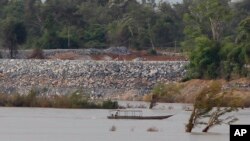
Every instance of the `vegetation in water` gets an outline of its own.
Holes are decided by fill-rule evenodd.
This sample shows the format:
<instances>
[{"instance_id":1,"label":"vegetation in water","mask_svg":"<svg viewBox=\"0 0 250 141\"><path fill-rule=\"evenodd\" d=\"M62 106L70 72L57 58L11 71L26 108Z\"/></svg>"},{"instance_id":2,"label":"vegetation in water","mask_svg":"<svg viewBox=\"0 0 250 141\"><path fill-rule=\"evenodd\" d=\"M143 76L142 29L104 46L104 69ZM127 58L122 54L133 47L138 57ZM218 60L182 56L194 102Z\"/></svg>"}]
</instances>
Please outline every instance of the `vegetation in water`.
<instances>
[{"instance_id":1,"label":"vegetation in water","mask_svg":"<svg viewBox=\"0 0 250 141\"><path fill-rule=\"evenodd\" d=\"M169 103L178 102L179 97L180 93L180 85L172 83L168 84L159 84L154 87L151 93L151 94L144 96L144 101L149 101L150 103L150 107L148 108L152 109L155 106L157 102L167 102Z\"/></svg>"},{"instance_id":2,"label":"vegetation in water","mask_svg":"<svg viewBox=\"0 0 250 141\"><path fill-rule=\"evenodd\" d=\"M113 125L110 129L111 132L115 132L117 129L117 127Z\"/></svg>"},{"instance_id":3,"label":"vegetation in water","mask_svg":"<svg viewBox=\"0 0 250 141\"><path fill-rule=\"evenodd\" d=\"M158 132L160 130L155 127L151 127L147 129L147 132Z\"/></svg>"},{"instance_id":4,"label":"vegetation in water","mask_svg":"<svg viewBox=\"0 0 250 141\"><path fill-rule=\"evenodd\" d=\"M7 107L33 107L54 108L82 108L103 109L116 109L120 106L118 106L118 102L109 100L97 101L90 100L90 98L85 94L81 93L77 91L71 94L65 95L53 95L47 96L39 95L39 94L36 90L32 89L27 95L13 94L8 95L6 94L0 94L0 106Z\"/></svg>"},{"instance_id":5,"label":"vegetation in water","mask_svg":"<svg viewBox=\"0 0 250 141\"><path fill-rule=\"evenodd\" d=\"M229 92L221 92L221 84L215 81L212 84L202 90L198 95L193 105L193 109L187 124L186 125L186 132L192 132L192 129L199 125L205 125L204 129L201 131L206 132L211 128L218 125L225 124L230 124L238 120L237 119L237 118L232 115L227 114L236 111L238 111L238 108L242 107L242 99L238 97L234 96Z\"/></svg>"}]
</instances>

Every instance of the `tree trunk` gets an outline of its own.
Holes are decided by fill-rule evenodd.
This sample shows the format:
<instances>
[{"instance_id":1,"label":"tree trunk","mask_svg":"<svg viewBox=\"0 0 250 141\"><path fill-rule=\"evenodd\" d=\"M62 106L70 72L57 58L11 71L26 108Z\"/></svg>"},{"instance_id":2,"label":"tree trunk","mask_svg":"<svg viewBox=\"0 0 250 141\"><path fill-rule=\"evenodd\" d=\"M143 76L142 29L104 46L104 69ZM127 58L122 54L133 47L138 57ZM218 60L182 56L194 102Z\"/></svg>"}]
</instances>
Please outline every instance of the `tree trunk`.
<instances>
[{"instance_id":1,"label":"tree trunk","mask_svg":"<svg viewBox=\"0 0 250 141\"><path fill-rule=\"evenodd\" d=\"M10 42L9 47L10 58L13 59L14 59L14 49L13 44L14 43Z\"/></svg>"},{"instance_id":2,"label":"tree trunk","mask_svg":"<svg viewBox=\"0 0 250 141\"><path fill-rule=\"evenodd\" d=\"M69 25L67 28L68 32L67 30L68 38L68 50L70 47L70 32Z\"/></svg>"},{"instance_id":3,"label":"tree trunk","mask_svg":"<svg viewBox=\"0 0 250 141\"><path fill-rule=\"evenodd\" d=\"M221 29L222 30L220 21L213 19L210 18L211 31L212 31L213 40L218 41L220 40L221 33Z\"/></svg>"},{"instance_id":4,"label":"tree trunk","mask_svg":"<svg viewBox=\"0 0 250 141\"><path fill-rule=\"evenodd\" d=\"M208 132L208 131L210 128L210 126L205 126L207 127L203 129L202 132Z\"/></svg>"},{"instance_id":5,"label":"tree trunk","mask_svg":"<svg viewBox=\"0 0 250 141\"><path fill-rule=\"evenodd\" d=\"M155 50L155 48L152 38L150 36L151 47L152 45L152 50Z\"/></svg>"},{"instance_id":6,"label":"tree trunk","mask_svg":"<svg viewBox=\"0 0 250 141\"><path fill-rule=\"evenodd\" d=\"M194 126L195 125L191 123L187 123L189 124L186 126L186 132L191 133Z\"/></svg>"},{"instance_id":7,"label":"tree trunk","mask_svg":"<svg viewBox=\"0 0 250 141\"><path fill-rule=\"evenodd\" d=\"M194 121L193 123L195 116L195 109L193 109L191 116L190 116L188 124L186 126L186 132L190 133L191 131L192 133L192 129L194 128Z\"/></svg>"},{"instance_id":8,"label":"tree trunk","mask_svg":"<svg viewBox=\"0 0 250 141\"><path fill-rule=\"evenodd\" d=\"M156 104L157 100L157 96L155 95L153 95L152 98L152 100L151 100L149 109L152 109Z\"/></svg>"},{"instance_id":9,"label":"tree trunk","mask_svg":"<svg viewBox=\"0 0 250 141\"><path fill-rule=\"evenodd\" d=\"M153 50L155 50L155 47L153 42L152 35L151 27L149 21L148 22L148 32L149 36L152 49Z\"/></svg>"},{"instance_id":10,"label":"tree trunk","mask_svg":"<svg viewBox=\"0 0 250 141\"><path fill-rule=\"evenodd\" d=\"M10 58L13 59L14 58L13 51L14 50L10 49Z\"/></svg>"}]
</instances>

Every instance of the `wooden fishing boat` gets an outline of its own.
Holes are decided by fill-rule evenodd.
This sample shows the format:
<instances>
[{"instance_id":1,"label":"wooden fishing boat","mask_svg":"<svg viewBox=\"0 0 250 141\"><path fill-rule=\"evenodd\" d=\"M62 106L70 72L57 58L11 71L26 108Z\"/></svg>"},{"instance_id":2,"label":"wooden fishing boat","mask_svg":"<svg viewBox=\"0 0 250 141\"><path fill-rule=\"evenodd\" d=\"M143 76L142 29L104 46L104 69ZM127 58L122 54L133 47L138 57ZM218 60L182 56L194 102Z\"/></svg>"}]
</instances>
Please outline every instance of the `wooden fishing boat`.
<instances>
[{"instance_id":1,"label":"wooden fishing boat","mask_svg":"<svg viewBox=\"0 0 250 141\"><path fill-rule=\"evenodd\" d=\"M116 111L111 111L109 116L106 117L109 119L129 119L144 120L159 120L166 119L173 116L173 115L157 116L144 116L142 115L142 111L140 110L114 110Z\"/></svg>"}]
</instances>

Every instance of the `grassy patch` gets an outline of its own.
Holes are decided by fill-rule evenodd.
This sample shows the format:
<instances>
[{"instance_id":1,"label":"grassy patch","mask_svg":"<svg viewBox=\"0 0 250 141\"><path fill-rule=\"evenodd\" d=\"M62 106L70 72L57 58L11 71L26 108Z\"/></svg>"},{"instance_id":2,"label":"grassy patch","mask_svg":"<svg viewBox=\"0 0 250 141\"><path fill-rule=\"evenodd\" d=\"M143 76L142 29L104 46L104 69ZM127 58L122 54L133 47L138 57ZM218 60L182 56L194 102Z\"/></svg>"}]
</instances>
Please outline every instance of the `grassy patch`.
<instances>
[{"instance_id":1,"label":"grassy patch","mask_svg":"<svg viewBox=\"0 0 250 141\"><path fill-rule=\"evenodd\" d=\"M152 100L155 104L157 102L178 103L192 103L196 100L195 99L203 89L214 83L215 83L221 87L222 88L218 91L221 93L226 93L224 97L225 101L221 104L228 107L228 103L233 103L236 101L240 101L242 107L250 107L250 94L248 86L250 83L249 79L240 79L227 82L228 81L222 80L200 80L196 79L185 82L173 83L167 84L163 84L163 83L156 85L153 89L150 94L146 95L143 97L143 101L152 102ZM212 88L209 89L212 90Z\"/></svg>"},{"instance_id":2,"label":"grassy patch","mask_svg":"<svg viewBox=\"0 0 250 141\"><path fill-rule=\"evenodd\" d=\"M108 100L104 101L91 101L87 95L79 93L80 92L75 92L71 94L65 95L57 95L43 96L38 94L35 90L31 90L27 95L14 94L8 95L4 94L0 94L0 106L5 107L34 107L55 108L83 108L104 109L114 109L118 108L118 103L115 101Z\"/></svg>"}]
</instances>

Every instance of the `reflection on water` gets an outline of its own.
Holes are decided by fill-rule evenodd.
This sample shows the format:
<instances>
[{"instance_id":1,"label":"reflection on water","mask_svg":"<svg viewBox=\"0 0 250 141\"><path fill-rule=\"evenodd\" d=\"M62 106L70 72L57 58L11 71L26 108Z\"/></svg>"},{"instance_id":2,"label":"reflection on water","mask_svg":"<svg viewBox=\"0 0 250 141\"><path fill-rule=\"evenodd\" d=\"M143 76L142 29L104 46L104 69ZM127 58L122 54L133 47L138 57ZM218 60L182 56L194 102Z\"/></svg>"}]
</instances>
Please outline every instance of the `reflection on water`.
<instances>
[{"instance_id":1,"label":"reflection on water","mask_svg":"<svg viewBox=\"0 0 250 141\"><path fill-rule=\"evenodd\" d=\"M88 141L86 140L95 141L167 141L209 141L213 140L220 141L229 141L229 127L225 125L213 128L209 133L201 133L199 129L195 129L193 133L189 134L184 132L184 128L190 112L183 110L183 104L158 104L155 110L143 109L144 115L163 115L174 114L174 116L168 119L162 120L110 120L105 117L109 114L108 110L86 110L76 109L72 110L66 109L51 109L29 108L0 108L0 139L4 141ZM250 123L249 113L250 115L250 109L245 109L236 114L239 119L238 123L245 124ZM147 130L152 127L157 128L158 132L148 132ZM147 107L147 103L132 102L131 105L145 104ZM113 132L109 131L113 125L117 129ZM125 106L128 102L121 102Z\"/></svg>"}]
</instances>

